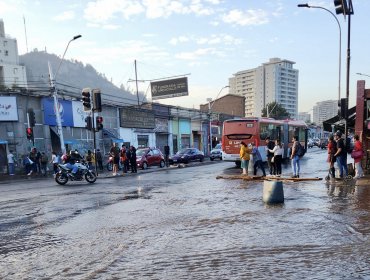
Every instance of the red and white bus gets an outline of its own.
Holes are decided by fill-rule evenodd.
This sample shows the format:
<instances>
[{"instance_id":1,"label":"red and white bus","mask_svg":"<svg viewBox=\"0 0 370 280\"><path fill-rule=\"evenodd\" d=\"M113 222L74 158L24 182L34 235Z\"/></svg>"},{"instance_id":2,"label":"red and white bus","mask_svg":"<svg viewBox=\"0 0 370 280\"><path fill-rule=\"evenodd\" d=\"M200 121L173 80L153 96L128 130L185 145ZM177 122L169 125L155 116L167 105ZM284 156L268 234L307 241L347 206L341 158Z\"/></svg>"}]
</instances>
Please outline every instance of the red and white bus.
<instances>
[{"instance_id":1,"label":"red and white bus","mask_svg":"<svg viewBox=\"0 0 370 280\"><path fill-rule=\"evenodd\" d=\"M308 135L307 126L304 121L288 120L277 120L270 118L249 117L247 118L242 118L226 120L223 124L222 139L222 159L226 161L232 161L239 165L240 163L240 158L239 154L241 142L243 141L247 144L254 143L258 148L261 154L263 161L266 161L266 138L270 137L271 141L280 140L284 148L283 158L287 158L289 155L290 149L292 145L291 140L294 136L298 136L298 139L303 146L307 149L307 139Z\"/></svg>"}]
</instances>

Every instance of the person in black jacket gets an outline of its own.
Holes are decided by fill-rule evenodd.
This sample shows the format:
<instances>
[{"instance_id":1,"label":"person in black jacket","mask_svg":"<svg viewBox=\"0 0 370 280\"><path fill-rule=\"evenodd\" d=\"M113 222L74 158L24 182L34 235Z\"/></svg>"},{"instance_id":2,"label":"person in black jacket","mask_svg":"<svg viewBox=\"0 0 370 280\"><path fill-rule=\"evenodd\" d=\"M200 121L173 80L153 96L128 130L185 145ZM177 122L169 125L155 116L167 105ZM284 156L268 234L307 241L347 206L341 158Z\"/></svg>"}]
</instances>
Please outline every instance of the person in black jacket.
<instances>
[{"instance_id":1,"label":"person in black jacket","mask_svg":"<svg viewBox=\"0 0 370 280\"><path fill-rule=\"evenodd\" d=\"M136 148L133 146L131 146L130 149L130 159L131 169L131 173L137 173L136 155Z\"/></svg>"},{"instance_id":2,"label":"person in black jacket","mask_svg":"<svg viewBox=\"0 0 370 280\"><path fill-rule=\"evenodd\" d=\"M270 137L266 137L266 154L268 166L269 167L269 171L270 175L276 175L276 171L275 164L272 162L271 161L274 155L274 153L269 151L274 149L275 145L273 141L271 141Z\"/></svg>"}]
</instances>

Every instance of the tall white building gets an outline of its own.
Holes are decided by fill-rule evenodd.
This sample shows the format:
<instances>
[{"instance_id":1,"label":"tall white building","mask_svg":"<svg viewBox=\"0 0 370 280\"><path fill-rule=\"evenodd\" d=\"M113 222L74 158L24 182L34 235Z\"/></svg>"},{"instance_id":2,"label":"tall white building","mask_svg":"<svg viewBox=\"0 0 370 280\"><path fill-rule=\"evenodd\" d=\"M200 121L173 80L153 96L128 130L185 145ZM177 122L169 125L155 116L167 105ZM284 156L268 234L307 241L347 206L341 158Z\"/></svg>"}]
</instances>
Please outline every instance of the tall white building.
<instances>
[{"instance_id":1,"label":"tall white building","mask_svg":"<svg viewBox=\"0 0 370 280\"><path fill-rule=\"evenodd\" d=\"M327 120L337 115L338 113L338 101L336 100L329 100L325 101L317 102L315 106L313 108L313 122L317 125L322 126L323 121Z\"/></svg>"},{"instance_id":2,"label":"tall white building","mask_svg":"<svg viewBox=\"0 0 370 280\"><path fill-rule=\"evenodd\" d=\"M2 19L0 19L0 87L7 88L20 87L27 88L26 70L24 66L19 65L19 58L18 51L17 40L5 35L4 23Z\"/></svg>"},{"instance_id":3,"label":"tall white building","mask_svg":"<svg viewBox=\"0 0 370 280\"><path fill-rule=\"evenodd\" d=\"M295 62L278 58L271 58L269 61L256 68L237 72L229 79L230 93L233 94L238 94L245 97L245 108L246 116L253 116L260 117L262 113L262 110L267 104L275 101L281 104L290 114L291 118L298 119L298 70L293 68Z\"/></svg>"}]
</instances>

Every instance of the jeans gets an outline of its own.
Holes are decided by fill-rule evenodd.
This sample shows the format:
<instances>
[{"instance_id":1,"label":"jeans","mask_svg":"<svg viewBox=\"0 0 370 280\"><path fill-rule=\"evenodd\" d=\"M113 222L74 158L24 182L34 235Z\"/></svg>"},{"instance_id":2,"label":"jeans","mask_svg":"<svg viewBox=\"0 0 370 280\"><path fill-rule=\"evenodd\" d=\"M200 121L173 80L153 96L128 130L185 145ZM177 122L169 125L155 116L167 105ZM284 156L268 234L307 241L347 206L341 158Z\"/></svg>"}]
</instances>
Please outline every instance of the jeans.
<instances>
[{"instance_id":1,"label":"jeans","mask_svg":"<svg viewBox=\"0 0 370 280\"><path fill-rule=\"evenodd\" d=\"M75 174L77 173L78 169L79 168L75 165L70 163L67 163L66 166L67 168L72 169L72 173Z\"/></svg>"},{"instance_id":2,"label":"jeans","mask_svg":"<svg viewBox=\"0 0 370 280\"><path fill-rule=\"evenodd\" d=\"M8 167L9 175L14 175L15 169L15 164L13 163L8 163Z\"/></svg>"},{"instance_id":3,"label":"jeans","mask_svg":"<svg viewBox=\"0 0 370 280\"><path fill-rule=\"evenodd\" d=\"M297 155L293 157L291 164L292 164L292 168L293 176L299 175L300 171L300 160L299 155L298 157Z\"/></svg>"},{"instance_id":4,"label":"jeans","mask_svg":"<svg viewBox=\"0 0 370 280\"><path fill-rule=\"evenodd\" d=\"M257 173L257 168L260 167L263 173L263 176L266 176L265 170L263 164L262 160L257 160L254 164L254 175L258 174Z\"/></svg>"},{"instance_id":5,"label":"jeans","mask_svg":"<svg viewBox=\"0 0 370 280\"><path fill-rule=\"evenodd\" d=\"M361 164L361 160L360 162L356 162L355 165L356 173L355 177L358 178L362 177L364 174L363 175L363 170Z\"/></svg>"},{"instance_id":6,"label":"jeans","mask_svg":"<svg viewBox=\"0 0 370 280\"><path fill-rule=\"evenodd\" d=\"M338 168L340 173L340 177L343 178L343 176L347 176L348 174L347 159L347 155L345 154L337 157L336 161L337 161Z\"/></svg>"}]
</instances>

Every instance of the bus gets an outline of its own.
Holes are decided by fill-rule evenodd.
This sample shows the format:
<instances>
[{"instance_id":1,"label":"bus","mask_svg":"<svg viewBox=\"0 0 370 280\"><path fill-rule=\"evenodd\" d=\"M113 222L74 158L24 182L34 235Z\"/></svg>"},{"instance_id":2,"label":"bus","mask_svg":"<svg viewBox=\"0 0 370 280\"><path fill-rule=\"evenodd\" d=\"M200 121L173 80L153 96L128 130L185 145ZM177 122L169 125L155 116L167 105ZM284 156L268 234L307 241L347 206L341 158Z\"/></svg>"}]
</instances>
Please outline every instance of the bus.
<instances>
[{"instance_id":1,"label":"bus","mask_svg":"<svg viewBox=\"0 0 370 280\"><path fill-rule=\"evenodd\" d=\"M298 140L304 147L307 151L308 128L304 121L292 120L276 120L272 118L253 117L226 120L223 124L222 141L222 159L225 161L233 161L236 165L240 166L240 158L239 154L241 142L243 141L247 144L254 143L259 149L263 161L266 161L266 138L270 137L271 141L280 140L284 148L283 159L289 157L293 136L298 136Z\"/></svg>"}]
</instances>

